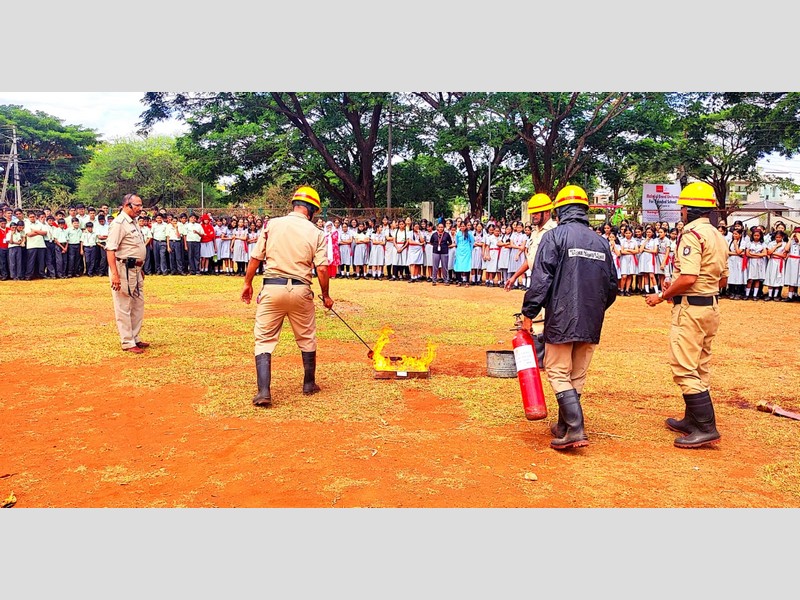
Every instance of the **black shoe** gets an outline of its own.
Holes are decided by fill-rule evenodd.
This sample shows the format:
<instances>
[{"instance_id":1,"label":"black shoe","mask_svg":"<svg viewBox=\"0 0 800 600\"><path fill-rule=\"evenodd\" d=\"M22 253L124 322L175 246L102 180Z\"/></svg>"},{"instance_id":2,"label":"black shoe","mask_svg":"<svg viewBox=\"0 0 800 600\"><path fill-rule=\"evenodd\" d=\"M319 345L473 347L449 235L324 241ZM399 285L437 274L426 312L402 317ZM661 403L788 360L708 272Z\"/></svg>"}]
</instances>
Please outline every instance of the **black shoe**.
<instances>
[{"instance_id":1,"label":"black shoe","mask_svg":"<svg viewBox=\"0 0 800 600\"><path fill-rule=\"evenodd\" d=\"M258 389L257 395L253 397L252 402L254 406L268 408L272 406L270 390L271 376L271 353L262 353L255 357L257 377Z\"/></svg>"},{"instance_id":2,"label":"black shoe","mask_svg":"<svg viewBox=\"0 0 800 600\"><path fill-rule=\"evenodd\" d=\"M566 426L564 435L558 438L552 439L550 443L551 448L558 450L562 450L572 448L584 447L589 445L588 439L584 431L584 423L582 410L580 402L580 397L575 389L571 389L556 394L556 398L559 406L559 418L563 418L563 421Z\"/></svg>"},{"instance_id":3,"label":"black shoe","mask_svg":"<svg viewBox=\"0 0 800 600\"><path fill-rule=\"evenodd\" d=\"M716 428L714 408L709 392L705 391L697 394L692 394L684 397L686 404L687 416L691 422L692 430L685 436L674 439L674 447L692 449L717 442L721 437Z\"/></svg>"},{"instance_id":4,"label":"black shoe","mask_svg":"<svg viewBox=\"0 0 800 600\"><path fill-rule=\"evenodd\" d=\"M315 383L316 357L316 351L312 352L301 352L304 371L304 379L302 393L305 395L312 395L321 391L320 387Z\"/></svg>"}]
</instances>

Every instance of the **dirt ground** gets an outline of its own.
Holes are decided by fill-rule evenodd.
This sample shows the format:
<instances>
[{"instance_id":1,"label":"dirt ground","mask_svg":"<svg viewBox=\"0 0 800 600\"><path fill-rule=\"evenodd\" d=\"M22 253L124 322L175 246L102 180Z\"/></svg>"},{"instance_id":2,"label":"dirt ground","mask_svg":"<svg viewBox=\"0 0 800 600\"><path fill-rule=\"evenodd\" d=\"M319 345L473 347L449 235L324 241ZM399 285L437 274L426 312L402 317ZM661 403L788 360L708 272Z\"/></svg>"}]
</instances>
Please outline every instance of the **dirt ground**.
<instances>
[{"instance_id":1,"label":"dirt ground","mask_svg":"<svg viewBox=\"0 0 800 600\"><path fill-rule=\"evenodd\" d=\"M609 310L601 343L592 365L583 399L589 447L562 453L548 447L557 404L545 379L549 416L535 423L524 419L517 381L486 377L486 350L511 348L509 329L523 293L384 282L332 282L335 308L361 336L373 341L380 324L392 322L396 337L421 343L432 337L438 346L429 381L376 381L364 347L336 319L320 311L319 380L324 392L308 399L300 394L302 366L287 323L273 362L275 407L266 411L249 406L255 387L252 353L252 308L236 301L242 280L234 278L181 278L180 286L171 278L148 278L144 338L154 344L142 357L119 352L105 280L54 282L64 290L58 302L43 302L46 282L4 282L0 295L9 316L0 362L3 389L0 404L0 500L13 491L17 507L432 507L758 507L800 507L800 422L757 411L754 404L764 398L792 410L800 409L796 340L800 339L800 304L723 301L723 322L712 361L713 390L722 440L714 447L690 451L673 448L674 434L662 425L667 416L682 416L683 406L666 364L668 307L647 308L641 297L622 298ZM416 310L396 299L398 291L421 302ZM214 288L200 298L188 281ZM82 335L91 337L91 350L72 342ZM396 309L387 313L386 301L395 302ZM452 318L454 305L463 315Z\"/></svg>"}]
</instances>

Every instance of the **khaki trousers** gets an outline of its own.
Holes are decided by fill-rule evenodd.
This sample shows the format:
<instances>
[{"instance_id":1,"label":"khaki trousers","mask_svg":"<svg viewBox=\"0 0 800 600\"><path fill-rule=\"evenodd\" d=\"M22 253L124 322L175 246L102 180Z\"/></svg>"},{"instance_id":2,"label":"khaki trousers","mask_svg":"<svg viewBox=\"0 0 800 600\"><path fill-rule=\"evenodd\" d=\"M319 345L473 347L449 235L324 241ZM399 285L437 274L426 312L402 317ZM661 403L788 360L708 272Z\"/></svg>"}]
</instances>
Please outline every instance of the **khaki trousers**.
<instances>
[{"instance_id":1,"label":"khaki trousers","mask_svg":"<svg viewBox=\"0 0 800 600\"><path fill-rule=\"evenodd\" d=\"M127 348L134 347L140 341L139 336L143 321L144 311L144 294L143 285L144 277L141 266L129 270L122 264L118 263L118 270L121 282L120 289L112 292L116 323L122 347Z\"/></svg>"},{"instance_id":2,"label":"khaki trousers","mask_svg":"<svg viewBox=\"0 0 800 600\"><path fill-rule=\"evenodd\" d=\"M544 361L547 377L554 393L575 389L578 394L582 393L588 369L596 344L581 342L572 342L574 343L557 344L546 343Z\"/></svg>"},{"instance_id":3,"label":"khaki trousers","mask_svg":"<svg viewBox=\"0 0 800 600\"><path fill-rule=\"evenodd\" d=\"M710 387L710 375L709 366L711 355L711 344L717 332L721 320L717 301L711 306L690 306L684 297L681 304L673 306L670 333L670 364L673 374L673 379L684 395L708 391Z\"/></svg>"},{"instance_id":4,"label":"khaki trousers","mask_svg":"<svg viewBox=\"0 0 800 600\"><path fill-rule=\"evenodd\" d=\"M254 354L272 353L277 345L284 319L288 317L297 344L302 352L315 352L317 347L315 318L314 295L309 285L296 286L290 282L285 285L264 285L258 296L254 331L255 341Z\"/></svg>"},{"instance_id":5,"label":"khaki trousers","mask_svg":"<svg viewBox=\"0 0 800 600\"><path fill-rule=\"evenodd\" d=\"M536 335L543 333L544 329L545 310L542 308L539 313L534 317L531 328L533 334ZM537 323L538 320L542 320L542 322Z\"/></svg>"}]
</instances>

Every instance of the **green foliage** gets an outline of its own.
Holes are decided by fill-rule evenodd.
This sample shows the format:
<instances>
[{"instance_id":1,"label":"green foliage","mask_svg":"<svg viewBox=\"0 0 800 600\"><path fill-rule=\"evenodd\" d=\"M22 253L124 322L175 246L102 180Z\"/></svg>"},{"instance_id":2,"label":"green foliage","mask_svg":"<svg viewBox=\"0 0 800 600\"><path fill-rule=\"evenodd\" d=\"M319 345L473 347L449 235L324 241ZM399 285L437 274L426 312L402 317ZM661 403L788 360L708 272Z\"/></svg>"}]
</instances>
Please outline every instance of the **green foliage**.
<instances>
[{"instance_id":1,"label":"green foliage","mask_svg":"<svg viewBox=\"0 0 800 600\"><path fill-rule=\"evenodd\" d=\"M98 142L98 136L95 131L74 125L65 125L62 120L41 111L32 112L16 105L0 105L0 153L9 153L11 145L12 128L16 128L20 170L20 182L22 195L27 204L49 204L55 197L55 202L69 201L76 188L81 167L89 161ZM6 161L0 162L0 173L6 169ZM9 189L13 190L13 177L9 177ZM9 195L13 198L13 191Z\"/></svg>"},{"instance_id":2,"label":"green foliage","mask_svg":"<svg viewBox=\"0 0 800 600\"><path fill-rule=\"evenodd\" d=\"M184 206L188 203L200 205L200 182L187 173L187 162L177 150L175 140L169 137L160 136L144 139L124 138L100 147L90 162L84 167L76 195L78 199L86 203L104 203L115 205L127 193L134 191L141 196L146 206ZM204 186L204 197L207 191L211 202L221 194L211 186Z\"/></svg>"}]
</instances>

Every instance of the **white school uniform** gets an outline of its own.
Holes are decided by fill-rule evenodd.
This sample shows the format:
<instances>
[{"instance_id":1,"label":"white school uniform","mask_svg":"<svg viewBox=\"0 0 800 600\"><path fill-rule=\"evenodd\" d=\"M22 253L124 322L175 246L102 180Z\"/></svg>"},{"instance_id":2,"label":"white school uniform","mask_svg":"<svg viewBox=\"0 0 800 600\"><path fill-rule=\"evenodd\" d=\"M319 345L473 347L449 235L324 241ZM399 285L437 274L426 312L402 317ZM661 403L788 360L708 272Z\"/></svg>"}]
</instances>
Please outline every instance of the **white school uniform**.
<instances>
[{"instance_id":1,"label":"white school uniform","mask_svg":"<svg viewBox=\"0 0 800 600\"><path fill-rule=\"evenodd\" d=\"M617 280L621 279L621 256L617 254L621 249L620 244L616 243L614 245L614 250L612 251L612 255L614 259Z\"/></svg>"},{"instance_id":2,"label":"white school uniform","mask_svg":"<svg viewBox=\"0 0 800 600\"><path fill-rule=\"evenodd\" d=\"M391 266L395 264L396 256L396 249L394 243L393 231L388 229L389 233L383 235L385 241L384 252L384 265Z\"/></svg>"},{"instance_id":3,"label":"white school uniform","mask_svg":"<svg viewBox=\"0 0 800 600\"><path fill-rule=\"evenodd\" d=\"M644 251L638 256L639 262L639 273L642 274L656 273L657 269L657 255ZM647 250L658 250L658 240L654 238L647 239L645 237L642 241L642 246Z\"/></svg>"},{"instance_id":4,"label":"white school uniform","mask_svg":"<svg viewBox=\"0 0 800 600\"><path fill-rule=\"evenodd\" d=\"M661 266L662 264L669 255L670 243L671 240L666 236L662 239L658 239L657 242L658 253L656 256L656 269L655 273L658 275L665 275L665 271Z\"/></svg>"},{"instance_id":5,"label":"white school uniform","mask_svg":"<svg viewBox=\"0 0 800 600\"><path fill-rule=\"evenodd\" d=\"M396 229L393 233L395 240L394 244L396 250L393 264L396 266L408 266L408 256L409 248L405 241L409 238L407 230ZM398 249L402 247L402 251Z\"/></svg>"},{"instance_id":6,"label":"white school uniform","mask_svg":"<svg viewBox=\"0 0 800 600\"><path fill-rule=\"evenodd\" d=\"M353 264L352 259L352 248L353 236L348 227L348 231L339 233L339 247L341 260L340 264L343 266L350 266Z\"/></svg>"},{"instance_id":7,"label":"white school uniform","mask_svg":"<svg viewBox=\"0 0 800 600\"><path fill-rule=\"evenodd\" d=\"M454 244L455 240L455 236L457 232L449 231L452 243L448 251L448 270L450 271L454 270L456 248Z\"/></svg>"},{"instance_id":8,"label":"white school uniform","mask_svg":"<svg viewBox=\"0 0 800 600\"><path fill-rule=\"evenodd\" d=\"M778 243L777 241L770 241L767 247L771 250L778 248L768 259L766 270L765 283L768 287L775 287L779 288L783 286L785 266L785 253L783 249L785 246L785 242Z\"/></svg>"},{"instance_id":9,"label":"white school uniform","mask_svg":"<svg viewBox=\"0 0 800 600\"><path fill-rule=\"evenodd\" d=\"M385 265L385 248L383 244L385 241L385 235L373 233L370 237L371 243L371 249L369 255L369 266L381 268Z\"/></svg>"},{"instance_id":10,"label":"white school uniform","mask_svg":"<svg viewBox=\"0 0 800 600\"><path fill-rule=\"evenodd\" d=\"M369 235L365 232L357 232L354 236L354 242L355 248L353 256L353 266L363 266L368 264L368 247ZM364 242L362 243L355 243L356 242Z\"/></svg>"},{"instance_id":11,"label":"white school uniform","mask_svg":"<svg viewBox=\"0 0 800 600\"><path fill-rule=\"evenodd\" d=\"M620 258L621 262L620 268L621 272L621 276L632 275L638 274L638 269L637 264L638 260L636 255L630 254L622 254ZM638 244L635 239L631 238L630 240L623 238L620 242L621 250L634 250L638 248Z\"/></svg>"},{"instance_id":12,"label":"white school uniform","mask_svg":"<svg viewBox=\"0 0 800 600\"><path fill-rule=\"evenodd\" d=\"M475 245L472 250L471 269L479 271L483 269L483 255L484 249L483 245L485 242L487 237L484 232L478 233L473 232L475 241ZM479 247L478 244L481 244Z\"/></svg>"},{"instance_id":13,"label":"white school uniform","mask_svg":"<svg viewBox=\"0 0 800 600\"><path fill-rule=\"evenodd\" d=\"M784 269L784 284L789 286L796 287L799 285L800 279L800 243L793 241L790 246Z\"/></svg>"},{"instance_id":14,"label":"white school uniform","mask_svg":"<svg viewBox=\"0 0 800 600\"><path fill-rule=\"evenodd\" d=\"M516 248L510 248L510 253L508 265L508 272L511 274L515 273L523 264L527 264L527 259L525 249L527 247L528 237L524 232L515 232L511 234L510 241L512 246L522 247L524 249L521 251Z\"/></svg>"},{"instance_id":15,"label":"white school uniform","mask_svg":"<svg viewBox=\"0 0 800 600\"><path fill-rule=\"evenodd\" d=\"M433 247L431 241L433 233L432 231L430 232L426 231L424 234L425 238L424 255L424 263L423 263L425 267L433 267Z\"/></svg>"},{"instance_id":16,"label":"white school uniform","mask_svg":"<svg viewBox=\"0 0 800 600\"><path fill-rule=\"evenodd\" d=\"M508 270L510 253L510 249L506 246L503 246L500 250L499 254L498 263L498 270ZM510 234L502 234L499 239L499 243L507 244L510 239Z\"/></svg>"},{"instance_id":17,"label":"white school uniform","mask_svg":"<svg viewBox=\"0 0 800 600\"><path fill-rule=\"evenodd\" d=\"M744 255L729 255L728 260L729 277L728 278L728 285L742 285L746 284L747 277L746 268L744 265ZM734 242L732 239L728 245L730 251L734 251ZM741 239L739 247L740 251L744 248L743 239Z\"/></svg>"},{"instance_id":18,"label":"white school uniform","mask_svg":"<svg viewBox=\"0 0 800 600\"><path fill-rule=\"evenodd\" d=\"M764 280L766 275L766 261L769 260L765 257L757 258L748 257L747 272L747 276L748 280ZM764 242L755 242L751 241L748 245L748 249L752 252L762 253L767 246Z\"/></svg>"},{"instance_id":19,"label":"white school uniform","mask_svg":"<svg viewBox=\"0 0 800 600\"><path fill-rule=\"evenodd\" d=\"M500 249L498 246L498 237L494 234L488 235L485 242L488 247L488 252L484 253L485 257L488 253L488 259L483 261L483 269L488 273L495 274L498 270Z\"/></svg>"},{"instance_id":20,"label":"white school uniform","mask_svg":"<svg viewBox=\"0 0 800 600\"><path fill-rule=\"evenodd\" d=\"M422 265L424 260L424 247L419 245L408 245L407 255L408 265ZM424 241L423 234L412 231L408 238L409 240L420 241Z\"/></svg>"}]
</instances>

